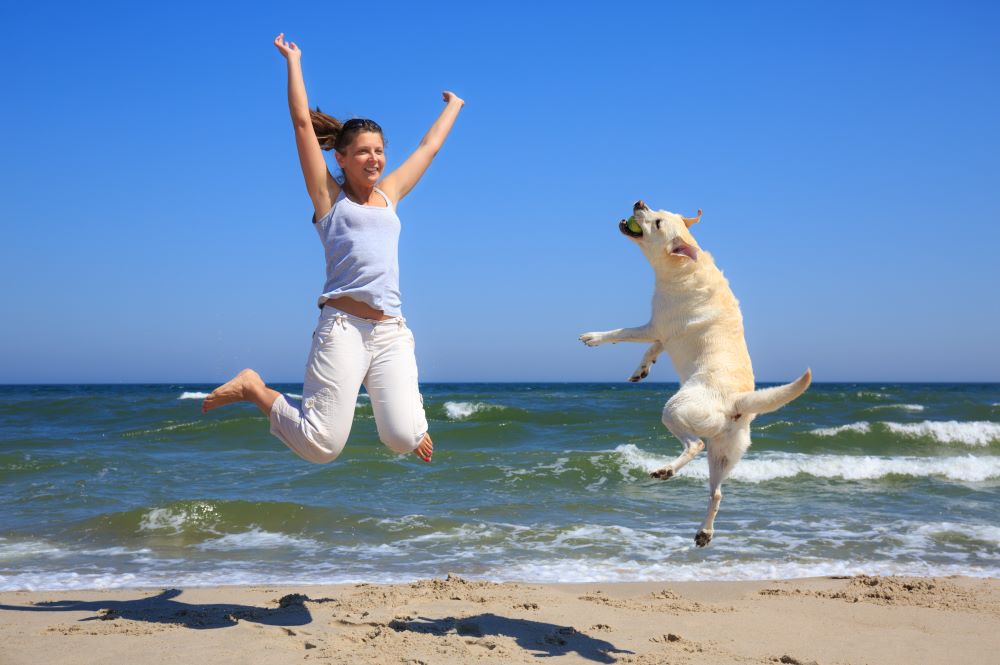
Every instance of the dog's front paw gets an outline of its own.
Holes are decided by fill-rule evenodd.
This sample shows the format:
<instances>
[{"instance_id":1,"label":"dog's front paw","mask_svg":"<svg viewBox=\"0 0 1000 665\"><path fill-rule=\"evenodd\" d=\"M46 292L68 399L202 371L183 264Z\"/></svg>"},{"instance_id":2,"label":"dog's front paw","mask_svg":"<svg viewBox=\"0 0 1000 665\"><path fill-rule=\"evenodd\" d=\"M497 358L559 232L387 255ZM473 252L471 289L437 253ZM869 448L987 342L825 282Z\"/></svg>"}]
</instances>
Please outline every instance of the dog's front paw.
<instances>
[{"instance_id":1,"label":"dog's front paw","mask_svg":"<svg viewBox=\"0 0 1000 665\"><path fill-rule=\"evenodd\" d=\"M655 471L651 472L650 477L657 479L666 480L672 478L675 474L674 469L668 466L662 468Z\"/></svg>"},{"instance_id":2,"label":"dog's front paw","mask_svg":"<svg viewBox=\"0 0 1000 665\"><path fill-rule=\"evenodd\" d=\"M696 546L700 548L705 546L711 542L713 536L712 532L710 532L703 530L699 530L695 537L695 542Z\"/></svg>"},{"instance_id":3,"label":"dog's front paw","mask_svg":"<svg viewBox=\"0 0 1000 665\"><path fill-rule=\"evenodd\" d=\"M640 367L629 377L628 381L634 383L639 381L647 377L649 373L648 367Z\"/></svg>"},{"instance_id":4,"label":"dog's front paw","mask_svg":"<svg viewBox=\"0 0 1000 665\"><path fill-rule=\"evenodd\" d=\"M585 345L592 347L602 344L604 341L604 334L597 332L589 332L581 335L579 338Z\"/></svg>"}]
</instances>

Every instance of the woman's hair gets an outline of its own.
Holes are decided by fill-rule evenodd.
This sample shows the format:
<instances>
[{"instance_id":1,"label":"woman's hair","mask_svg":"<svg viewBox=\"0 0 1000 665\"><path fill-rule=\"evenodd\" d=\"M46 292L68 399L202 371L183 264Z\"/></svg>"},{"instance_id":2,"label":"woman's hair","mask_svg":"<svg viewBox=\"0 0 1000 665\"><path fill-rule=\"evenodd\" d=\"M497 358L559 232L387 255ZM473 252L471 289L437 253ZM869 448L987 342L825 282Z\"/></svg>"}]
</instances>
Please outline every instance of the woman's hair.
<instances>
[{"instance_id":1,"label":"woman's hair","mask_svg":"<svg viewBox=\"0 0 1000 665\"><path fill-rule=\"evenodd\" d=\"M375 121L367 119L354 118L342 123L335 118L320 111L319 106L314 111L310 110L311 122L322 150L335 150L342 153L354 140L357 135L362 132L373 132L381 135L384 144L385 140L381 127Z\"/></svg>"}]
</instances>

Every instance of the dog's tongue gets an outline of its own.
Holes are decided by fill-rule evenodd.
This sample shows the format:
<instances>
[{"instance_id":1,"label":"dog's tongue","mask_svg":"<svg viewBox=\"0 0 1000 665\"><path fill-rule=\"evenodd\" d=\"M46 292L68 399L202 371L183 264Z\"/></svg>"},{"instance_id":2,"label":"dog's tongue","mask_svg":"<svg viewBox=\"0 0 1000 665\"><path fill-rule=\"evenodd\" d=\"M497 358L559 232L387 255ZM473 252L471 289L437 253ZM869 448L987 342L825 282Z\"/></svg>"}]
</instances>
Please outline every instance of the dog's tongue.
<instances>
[{"instance_id":1,"label":"dog's tongue","mask_svg":"<svg viewBox=\"0 0 1000 665\"><path fill-rule=\"evenodd\" d=\"M693 261L697 261L698 248L692 245L690 245L679 239L676 239L673 248L669 254L676 256L685 256Z\"/></svg>"}]
</instances>

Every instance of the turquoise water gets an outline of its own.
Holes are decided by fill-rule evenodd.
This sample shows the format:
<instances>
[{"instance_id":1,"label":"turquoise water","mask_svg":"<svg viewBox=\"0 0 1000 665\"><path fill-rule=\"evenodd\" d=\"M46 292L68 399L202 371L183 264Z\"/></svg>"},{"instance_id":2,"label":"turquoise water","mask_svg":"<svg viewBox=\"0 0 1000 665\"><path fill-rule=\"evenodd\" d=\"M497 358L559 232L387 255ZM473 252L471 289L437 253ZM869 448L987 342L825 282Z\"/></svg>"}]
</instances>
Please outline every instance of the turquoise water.
<instances>
[{"instance_id":1,"label":"turquoise water","mask_svg":"<svg viewBox=\"0 0 1000 665\"><path fill-rule=\"evenodd\" d=\"M432 464L394 455L378 442L370 406L362 395L350 442L338 461L321 467L302 461L269 434L267 421L253 407L238 404L202 416L199 403L211 385L0 386L0 590L180 585L402 581L454 572L470 578L535 581L596 581L750 579L855 573L1000 576L1000 384L818 384L790 405L753 423L754 445L726 483L714 541L703 550L692 543L707 506L707 465L699 458L669 482L651 480L647 473L674 458L681 448L659 422L660 410L677 385L655 384L434 384L422 386L437 450ZM278 389L300 394L301 386L285 385Z\"/></svg>"}]
</instances>

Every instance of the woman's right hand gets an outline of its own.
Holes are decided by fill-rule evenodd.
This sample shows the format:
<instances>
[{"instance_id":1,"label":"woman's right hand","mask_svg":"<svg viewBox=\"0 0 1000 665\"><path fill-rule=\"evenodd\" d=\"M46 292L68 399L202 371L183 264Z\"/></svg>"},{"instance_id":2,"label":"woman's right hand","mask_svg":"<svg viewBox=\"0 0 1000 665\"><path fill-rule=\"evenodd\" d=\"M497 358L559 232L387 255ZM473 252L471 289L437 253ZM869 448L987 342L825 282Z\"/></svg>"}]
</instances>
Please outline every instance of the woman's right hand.
<instances>
[{"instance_id":1,"label":"woman's right hand","mask_svg":"<svg viewBox=\"0 0 1000 665\"><path fill-rule=\"evenodd\" d=\"M294 42L288 42L284 41L284 33L280 33L274 40L274 44L279 51L287 60L300 59L301 55L301 51Z\"/></svg>"},{"instance_id":2,"label":"woman's right hand","mask_svg":"<svg viewBox=\"0 0 1000 665\"><path fill-rule=\"evenodd\" d=\"M461 108L465 104L464 100L460 98L451 91L446 90L442 92L443 98L444 103L457 103Z\"/></svg>"}]
</instances>

